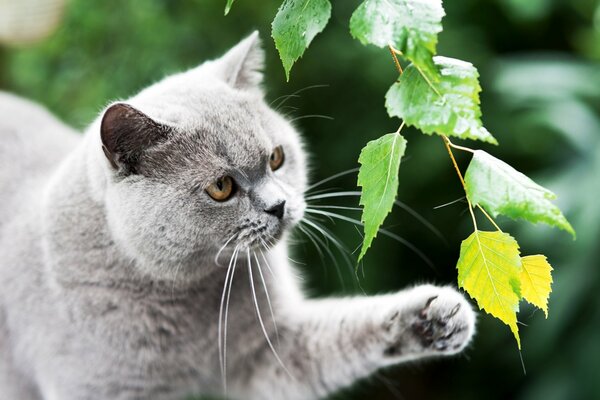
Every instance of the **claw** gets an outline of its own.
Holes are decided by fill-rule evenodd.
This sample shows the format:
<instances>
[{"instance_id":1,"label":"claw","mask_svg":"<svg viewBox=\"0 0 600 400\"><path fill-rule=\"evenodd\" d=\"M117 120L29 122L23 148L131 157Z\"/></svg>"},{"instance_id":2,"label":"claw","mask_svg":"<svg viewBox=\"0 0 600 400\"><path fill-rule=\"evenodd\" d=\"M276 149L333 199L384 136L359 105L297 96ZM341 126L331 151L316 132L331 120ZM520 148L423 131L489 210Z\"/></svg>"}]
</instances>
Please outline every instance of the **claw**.
<instances>
[{"instance_id":1,"label":"claw","mask_svg":"<svg viewBox=\"0 0 600 400\"><path fill-rule=\"evenodd\" d=\"M448 316L448 320L449 319L455 316L459 311L461 307L461 304L459 303L454 307L453 308Z\"/></svg>"},{"instance_id":2,"label":"claw","mask_svg":"<svg viewBox=\"0 0 600 400\"><path fill-rule=\"evenodd\" d=\"M430 297L427 301L424 307L419 313L419 318L423 320L427 318L427 312L431 304L438 296L436 295L437 296Z\"/></svg>"}]
</instances>

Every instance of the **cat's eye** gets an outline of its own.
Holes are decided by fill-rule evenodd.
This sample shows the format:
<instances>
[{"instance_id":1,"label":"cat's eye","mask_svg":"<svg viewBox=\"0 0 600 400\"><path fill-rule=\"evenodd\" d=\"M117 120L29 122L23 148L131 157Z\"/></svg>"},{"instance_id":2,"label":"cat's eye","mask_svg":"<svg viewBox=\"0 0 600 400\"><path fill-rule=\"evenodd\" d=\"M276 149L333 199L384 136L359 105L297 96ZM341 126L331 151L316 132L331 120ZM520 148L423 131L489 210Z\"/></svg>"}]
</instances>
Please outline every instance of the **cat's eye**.
<instances>
[{"instance_id":1,"label":"cat's eye","mask_svg":"<svg viewBox=\"0 0 600 400\"><path fill-rule=\"evenodd\" d=\"M215 200L220 202L228 200L235 192L235 183L233 179L229 176L225 176L218 179L207 187L205 190L209 196Z\"/></svg>"},{"instance_id":2,"label":"cat's eye","mask_svg":"<svg viewBox=\"0 0 600 400\"><path fill-rule=\"evenodd\" d=\"M284 161L284 154L282 146L279 146L275 147L269 159L269 163L271 170L275 171L281 167Z\"/></svg>"}]
</instances>

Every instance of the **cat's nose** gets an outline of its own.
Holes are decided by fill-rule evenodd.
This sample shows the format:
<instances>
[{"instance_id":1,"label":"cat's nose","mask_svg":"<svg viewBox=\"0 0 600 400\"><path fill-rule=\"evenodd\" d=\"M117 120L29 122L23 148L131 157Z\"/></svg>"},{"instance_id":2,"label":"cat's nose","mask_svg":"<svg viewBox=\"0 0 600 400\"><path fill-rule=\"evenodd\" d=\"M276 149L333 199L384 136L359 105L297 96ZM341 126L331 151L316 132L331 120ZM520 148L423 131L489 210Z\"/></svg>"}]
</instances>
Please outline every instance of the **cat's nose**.
<instances>
[{"instance_id":1,"label":"cat's nose","mask_svg":"<svg viewBox=\"0 0 600 400\"><path fill-rule=\"evenodd\" d=\"M280 200L273 205L269 207L264 209L265 212L269 214L273 215L280 219L283 217L285 209L285 205L286 201L284 200Z\"/></svg>"}]
</instances>

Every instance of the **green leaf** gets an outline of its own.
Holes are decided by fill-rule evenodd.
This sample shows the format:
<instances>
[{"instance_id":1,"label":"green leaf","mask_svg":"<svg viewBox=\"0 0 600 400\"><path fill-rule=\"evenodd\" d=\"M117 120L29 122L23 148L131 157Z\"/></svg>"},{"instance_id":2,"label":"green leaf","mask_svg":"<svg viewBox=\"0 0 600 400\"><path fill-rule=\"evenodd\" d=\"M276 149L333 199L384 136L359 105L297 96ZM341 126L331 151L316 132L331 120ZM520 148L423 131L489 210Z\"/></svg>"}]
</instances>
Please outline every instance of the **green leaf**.
<instances>
[{"instance_id":1,"label":"green leaf","mask_svg":"<svg viewBox=\"0 0 600 400\"><path fill-rule=\"evenodd\" d=\"M552 277L551 274L552 268L544 255L534 255L522 257L522 263L523 269L521 273L521 285L523 298L533 305L543 310L546 317L548 317L548 299L551 292Z\"/></svg>"},{"instance_id":2,"label":"green leaf","mask_svg":"<svg viewBox=\"0 0 600 400\"><path fill-rule=\"evenodd\" d=\"M384 135L376 140L371 141L363 148L359 157L360 168L358 176L358 186L363 187L359 203L364 207L361 220L364 224L364 238L360 254L359 261L364 256L372 241L376 236L379 228L392 208L395 200L398 188L398 173L401 159L406 149L406 140L397 132Z\"/></svg>"},{"instance_id":3,"label":"green leaf","mask_svg":"<svg viewBox=\"0 0 600 400\"><path fill-rule=\"evenodd\" d=\"M331 5L329 0L284 0L277 13L272 23L272 36L281 59L286 74L286 78L289 82L289 77L290 71L294 63L300 58L315 36L323 30L327 24L331 14Z\"/></svg>"},{"instance_id":4,"label":"green leaf","mask_svg":"<svg viewBox=\"0 0 600 400\"><path fill-rule=\"evenodd\" d=\"M518 244L510 235L499 231L489 232L477 230L463 241L457 266L459 287L464 288L483 310L499 319L509 326L515 337L520 349L520 341L517 324L516 312L518 312L521 297L520 290L520 283L522 267Z\"/></svg>"},{"instance_id":5,"label":"green leaf","mask_svg":"<svg viewBox=\"0 0 600 400\"><path fill-rule=\"evenodd\" d=\"M440 81L436 83L427 80L413 64L408 66L397 82L391 86L386 95L386 105L389 115L402 118L406 124L414 126L427 134L435 133L448 136L453 136L464 139L474 139L496 144L495 138L482 126L479 95L481 90L478 80L478 72L472 64L459 60L439 56L433 58L441 74Z\"/></svg>"},{"instance_id":6,"label":"green leaf","mask_svg":"<svg viewBox=\"0 0 600 400\"><path fill-rule=\"evenodd\" d=\"M228 15L229 12L231 8L234 1L235 0L227 0L225 8L224 15Z\"/></svg>"},{"instance_id":7,"label":"green leaf","mask_svg":"<svg viewBox=\"0 0 600 400\"><path fill-rule=\"evenodd\" d=\"M404 56L423 71L435 82L438 78L438 72L431 58L436 54L437 36L442 30L441 22L444 12L441 0L365 0L354 12L350 21L350 30L352 35L364 44L373 44L380 47L391 45L402 52Z\"/></svg>"},{"instance_id":8,"label":"green leaf","mask_svg":"<svg viewBox=\"0 0 600 400\"><path fill-rule=\"evenodd\" d=\"M573 228L558 208L550 201L556 198L555 194L543 187L537 184L529 178L502 161L481 150L476 150L465 175L466 192L468 197L473 204L477 204L483 207L494 216L501 214L515 219L520 217L533 223L542 222L565 230L575 236Z\"/></svg>"}]
</instances>

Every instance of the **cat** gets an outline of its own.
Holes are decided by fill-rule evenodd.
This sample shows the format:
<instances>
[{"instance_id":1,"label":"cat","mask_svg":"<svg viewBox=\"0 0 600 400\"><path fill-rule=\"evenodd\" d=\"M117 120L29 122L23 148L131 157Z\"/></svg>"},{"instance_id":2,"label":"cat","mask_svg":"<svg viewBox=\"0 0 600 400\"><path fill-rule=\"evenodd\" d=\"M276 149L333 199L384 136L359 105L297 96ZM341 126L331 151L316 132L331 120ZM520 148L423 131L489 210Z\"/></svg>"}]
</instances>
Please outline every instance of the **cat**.
<instances>
[{"instance_id":1,"label":"cat","mask_svg":"<svg viewBox=\"0 0 600 400\"><path fill-rule=\"evenodd\" d=\"M452 288L424 285L385 295L319 299L306 299L287 256L287 239L304 214L307 183L306 155L298 132L286 119L267 105L261 88L264 54L256 31L217 59L168 77L127 100L110 103L81 136L35 104L6 93L0 93L0 398L7 400L144 399L181 399L191 395L222 396L233 399L316 399L324 397L384 367L425 357L458 354L468 345L475 331L475 313L462 294Z\"/></svg>"}]
</instances>

